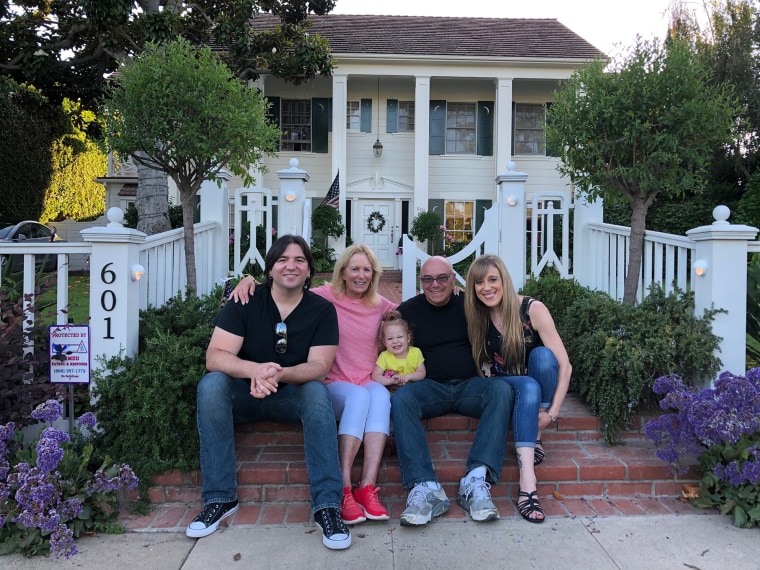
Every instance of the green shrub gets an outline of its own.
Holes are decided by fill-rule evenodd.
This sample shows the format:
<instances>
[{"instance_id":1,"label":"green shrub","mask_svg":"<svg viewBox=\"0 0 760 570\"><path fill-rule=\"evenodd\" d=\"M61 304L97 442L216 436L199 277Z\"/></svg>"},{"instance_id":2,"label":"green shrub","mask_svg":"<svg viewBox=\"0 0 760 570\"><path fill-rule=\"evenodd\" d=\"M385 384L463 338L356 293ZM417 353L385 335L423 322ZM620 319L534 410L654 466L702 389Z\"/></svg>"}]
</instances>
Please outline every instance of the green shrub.
<instances>
[{"instance_id":1,"label":"green shrub","mask_svg":"<svg viewBox=\"0 0 760 570\"><path fill-rule=\"evenodd\" d=\"M719 346L719 338L712 334L711 325L717 310L706 310L701 318L693 315L693 295L679 292L666 296L660 287L654 286L645 300L639 305L632 306L621 303L600 292L583 295L564 312L561 318L555 318L573 366L571 389L577 391L602 421L604 438L609 443L615 443L620 429L629 425L636 409L657 403L651 389L654 379L670 373L678 374L691 386L717 374L720 360L713 355Z\"/></svg>"},{"instance_id":2,"label":"green shrub","mask_svg":"<svg viewBox=\"0 0 760 570\"><path fill-rule=\"evenodd\" d=\"M754 254L748 264L747 277L747 353L748 368L752 368L760 365L760 255Z\"/></svg>"},{"instance_id":3,"label":"green shrub","mask_svg":"<svg viewBox=\"0 0 760 570\"><path fill-rule=\"evenodd\" d=\"M163 307L141 312L139 352L134 358L114 357L103 362L103 367L93 373L96 402L95 409L102 432L96 446L102 452L130 464L140 479L140 495L146 502L152 474L174 469L186 471L199 468L199 442L196 425L196 385L205 373L205 349L213 329L212 321L219 310L221 289L217 288L211 295L201 297L191 296L173 298Z\"/></svg>"},{"instance_id":4,"label":"green shrub","mask_svg":"<svg viewBox=\"0 0 760 570\"><path fill-rule=\"evenodd\" d=\"M318 206L313 212L311 221L314 232L310 246L311 251L315 264L317 272L327 272L333 270L335 259L335 253L333 248L329 247L328 242L328 237L339 238L344 234L345 228L342 222L342 218L338 209L328 206Z\"/></svg>"},{"instance_id":5,"label":"green shrub","mask_svg":"<svg viewBox=\"0 0 760 570\"><path fill-rule=\"evenodd\" d=\"M408 233L410 237L418 240L427 242L427 254L433 255L442 253L442 247L439 245L442 239L444 229L440 215L433 211L425 211L419 213L413 220Z\"/></svg>"},{"instance_id":6,"label":"green shrub","mask_svg":"<svg viewBox=\"0 0 760 570\"><path fill-rule=\"evenodd\" d=\"M714 355L720 340L712 334L711 323L717 311L708 311L700 318L694 316L693 295L678 291L666 296L660 287L651 287L649 296L639 305L631 306L612 299L606 293L593 291L570 279L564 279L555 271L546 271L540 279L530 278L520 293L542 300L551 313L573 366L570 389L580 395L602 421L605 440L615 444L620 429L628 425L638 408L656 404L657 400L652 391L653 380L669 373L679 374L692 386L717 372L719 362Z\"/></svg>"}]
</instances>

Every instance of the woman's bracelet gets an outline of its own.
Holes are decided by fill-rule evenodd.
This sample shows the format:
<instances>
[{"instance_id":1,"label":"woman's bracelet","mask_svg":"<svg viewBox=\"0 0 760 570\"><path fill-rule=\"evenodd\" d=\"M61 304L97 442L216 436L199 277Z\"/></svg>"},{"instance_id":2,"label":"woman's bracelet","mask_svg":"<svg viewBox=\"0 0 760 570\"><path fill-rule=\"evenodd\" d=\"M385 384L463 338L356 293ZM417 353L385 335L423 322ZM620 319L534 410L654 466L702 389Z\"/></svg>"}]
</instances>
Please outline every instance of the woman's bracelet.
<instances>
[{"instance_id":1,"label":"woman's bracelet","mask_svg":"<svg viewBox=\"0 0 760 570\"><path fill-rule=\"evenodd\" d=\"M558 419L553 416L551 414L547 409L545 412L549 416L552 423L556 424Z\"/></svg>"}]
</instances>

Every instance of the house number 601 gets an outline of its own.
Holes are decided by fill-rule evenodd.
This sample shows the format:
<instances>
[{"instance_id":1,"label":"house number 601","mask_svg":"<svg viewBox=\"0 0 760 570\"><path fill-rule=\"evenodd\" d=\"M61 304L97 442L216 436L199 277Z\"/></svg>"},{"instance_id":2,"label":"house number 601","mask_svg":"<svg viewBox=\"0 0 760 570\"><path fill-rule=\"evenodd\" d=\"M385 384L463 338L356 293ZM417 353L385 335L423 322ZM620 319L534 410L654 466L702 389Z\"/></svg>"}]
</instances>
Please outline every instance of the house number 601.
<instances>
[{"instance_id":1,"label":"house number 601","mask_svg":"<svg viewBox=\"0 0 760 570\"><path fill-rule=\"evenodd\" d=\"M109 312L113 311L116 306L116 296L113 290L109 289L105 289L102 294L100 300L101 307L104 311ZM101 271L100 276L102 283L109 285L115 282L116 278L115 272L108 268L113 263L107 263ZM102 338L107 339L112 339L114 338L111 333L111 317L105 317L104 319L106 323L106 335Z\"/></svg>"}]
</instances>

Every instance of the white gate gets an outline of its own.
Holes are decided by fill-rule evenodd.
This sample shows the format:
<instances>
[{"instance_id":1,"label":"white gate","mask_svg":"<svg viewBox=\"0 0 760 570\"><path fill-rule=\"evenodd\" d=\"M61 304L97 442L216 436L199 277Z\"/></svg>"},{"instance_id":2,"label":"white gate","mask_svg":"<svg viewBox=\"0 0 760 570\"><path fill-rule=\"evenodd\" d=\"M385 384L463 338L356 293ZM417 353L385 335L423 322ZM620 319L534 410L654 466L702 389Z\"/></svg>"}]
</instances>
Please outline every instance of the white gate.
<instances>
[{"instance_id":1,"label":"white gate","mask_svg":"<svg viewBox=\"0 0 760 570\"><path fill-rule=\"evenodd\" d=\"M253 188L246 187L237 189L235 193L233 234L234 238L234 250L233 261L231 270L233 275L240 275L249 262L256 264L263 270L265 265L262 255L256 247L256 229L257 225L263 225L266 243L265 252L271 247L273 222L272 213L273 194L270 189L257 187ZM245 236L249 237L249 247L245 252L241 252L241 243Z\"/></svg>"}]
</instances>

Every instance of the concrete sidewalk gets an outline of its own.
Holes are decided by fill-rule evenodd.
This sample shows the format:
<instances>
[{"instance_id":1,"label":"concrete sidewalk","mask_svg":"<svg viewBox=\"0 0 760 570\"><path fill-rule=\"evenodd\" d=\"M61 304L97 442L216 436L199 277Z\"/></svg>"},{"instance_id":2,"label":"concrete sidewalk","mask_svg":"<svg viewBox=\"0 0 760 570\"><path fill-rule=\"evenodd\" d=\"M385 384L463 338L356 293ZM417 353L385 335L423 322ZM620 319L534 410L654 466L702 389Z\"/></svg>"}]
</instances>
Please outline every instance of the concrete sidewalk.
<instances>
[{"instance_id":1,"label":"concrete sidewalk","mask_svg":"<svg viewBox=\"0 0 760 570\"><path fill-rule=\"evenodd\" d=\"M16 555L0 557L0 566L7 569L40 570L69 568L102 569L178 570L250 568L273 569L335 568L393 570L419 570L451 568L517 568L606 570L621 569L652 570L682 568L705 570L755 570L760 568L760 530L739 530L731 526L729 517L714 514L631 517L552 517L539 526L512 517L492 523L439 519L423 528L399 527L397 519L386 523L365 523L352 527L353 545L345 551L330 551L321 545L321 533L315 525L259 526L255 528L223 527L207 538L196 540L186 538L183 534L134 532L121 535L104 535L78 540L79 554L67 561L40 557L29 559Z\"/></svg>"}]
</instances>

